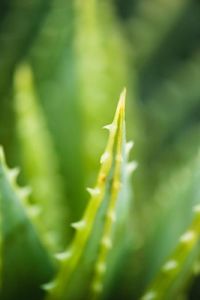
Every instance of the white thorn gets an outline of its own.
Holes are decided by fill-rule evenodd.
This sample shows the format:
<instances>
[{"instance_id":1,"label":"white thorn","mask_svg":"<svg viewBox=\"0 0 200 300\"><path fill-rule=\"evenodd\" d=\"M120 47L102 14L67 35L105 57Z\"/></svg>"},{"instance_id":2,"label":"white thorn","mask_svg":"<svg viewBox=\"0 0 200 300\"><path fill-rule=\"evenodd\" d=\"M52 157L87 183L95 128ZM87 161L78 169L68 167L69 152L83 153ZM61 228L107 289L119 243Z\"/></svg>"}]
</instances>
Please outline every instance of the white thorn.
<instances>
[{"instance_id":1,"label":"white thorn","mask_svg":"<svg viewBox=\"0 0 200 300\"><path fill-rule=\"evenodd\" d=\"M193 231L188 231L182 235L180 239L180 242L183 243L188 243L194 239L195 237L195 232Z\"/></svg>"},{"instance_id":2,"label":"white thorn","mask_svg":"<svg viewBox=\"0 0 200 300\"><path fill-rule=\"evenodd\" d=\"M112 242L110 238L108 237L104 237L102 240L102 244L103 244L105 248L110 249L112 248Z\"/></svg>"},{"instance_id":3,"label":"white thorn","mask_svg":"<svg viewBox=\"0 0 200 300\"><path fill-rule=\"evenodd\" d=\"M56 286L56 281L53 281L42 285L42 289L45 289L43 290L49 291L55 288Z\"/></svg>"},{"instance_id":4,"label":"white thorn","mask_svg":"<svg viewBox=\"0 0 200 300\"><path fill-rule=\"evenodd\" d=\"M128 175L129 175L133 173L137 168L138 167L138 163L135 161L131 161L133 162L129 162L127 165L127 170L126 168Z\"/></svg>"},{"instance_id":5,"label":"white thorn","mask_svg":"<svg viewBox=\"0 0 200 300\"><path fill-rule=\"evenodd\" d=\"M72 227L75 229L80 230L78 229L83 229L85 227L86 223L86 221L84 220L80 220L82 221L72 223L71 226Z\"/></svg>"},{"instance_id":6,"label":"white thorn","mask_svg":"<svg viewBox=\"0 0 200 300\"><path fill-rule=\"evenodd\" d=\"M113 133L116 131L117 126L113 123L106 125L102 128L105 129L106 129Z\"/></svg>"},{"instance_id":7,"label":"white thorn","mask_svg":"<svg viewBox=\"0 0 200 300\"><path fill-rule=\"evenodd\" d=\"M71 256L71 252L69 251L64 252L55 254L55 258L60 261L64 261L68 260Z\"/></svg>"},{"instance_id":8,"label":"white thorn","mask_svg":"<svg viewBox=\"0 0 200 300\"><path fill-rule=\"evenodd\" d=\"M196 213L200 213L200 204L197 204L199 205L195 205L193 208L193 211Z\"/></svg>"},{"instance_id":9,"label":"white thorn","mask_svg":"<svg viewBox=\"0 0 200 300\"><path fill-rule=\"evenodd\" d=\"M100 190L97 186L96 188L88 188L86 189L91 196L94 197L101 195L100 194Z\"/></svg>"},{"instance_id":10,"label":"white thorn","mask_svg":"<svg viewBox=\"0 0 200 300\"><path fill-rule=\"evenodd\" d=\"M95 283L94 283L92 287L93 289L96 293L100 293L103 289L103 286L101 282L97 282Z\"/></svg>"},{"instance_id":11,"label":"white thorn","mask_svg":"<svg viewBox=\"0 0 200 300\"><path fill-rule=\"evenodd\" d=\"M126 156L128 156L130 152L134 145L134 142L132 141L130 141L126 143L126 150L125 148L126 152Z\"/></svg>"},{"instance_id":12,"label":"white thorn","mask_svg":"<svg viewBox=\"0 0 200 300\"><path fill-rule=\"evenodd\" d=\"M16 179L20 171L18 167L17 167L13 169L10 169L8 172L8 174L9 178L12 183L15 182Z\"/></svg>"},{"instance_id":13,"label":"white thorn","mask_svg":"<svg viewBox=\"0 0 200 300\"><path fill-rule=\"evenodd\" d=\"M21 188L18 190L19 196L23 199L29 197L32 191L33 190L29 187L23 187L25 188Z\"/></svg>"},{"instance_id":14,"label":"white thorn","mask_svg":"<svg viewBox=\"0 0 200 300\"><path fill-rule=\"evenodd\" d=\"M165 263L162 269L163 271L167 272L177 268L178 264L176 260L169 260L169 261Z\"/></svg>"},{"instance_id":15,"label":"white thorn","mask_svg":"<svg viewBox=\"0 0 200 300\"><path fill-rule=\"evenodd\" d=\"M147 292L144 296L143 296L141 300L152 300L156 299L156 292L152 291Z\"/></svg>"},{"instance_id":16,"label":"white thorn","mask_svg":"<svg viewBox=\"0 0 200 300\"><path fill-rule=\"evenodd\" d=\"M108 160L110 156L110 153L109 152L105 152L101 157L100 162L102 164Z\"/></svg>"}]
</instances>

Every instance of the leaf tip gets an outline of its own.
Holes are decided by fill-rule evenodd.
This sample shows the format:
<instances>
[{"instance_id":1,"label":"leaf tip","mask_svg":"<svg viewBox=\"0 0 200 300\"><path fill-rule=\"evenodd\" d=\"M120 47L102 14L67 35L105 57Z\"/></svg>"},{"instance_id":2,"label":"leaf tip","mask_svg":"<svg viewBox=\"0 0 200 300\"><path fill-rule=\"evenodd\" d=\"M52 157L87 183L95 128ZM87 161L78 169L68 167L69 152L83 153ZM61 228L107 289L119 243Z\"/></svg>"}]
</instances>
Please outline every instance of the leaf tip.
<instances>
[{"instance_id":1,"label":"leaf tip","mask_svg":"<svg viewBox=\"0 0 200 300\"><path fill-rule=\"evenodd\" d=\"M119 110L125 110L126 96L127 91L125 87L124 88L122 91L120 95L118 106Z\"/></svg>"},{"instance_id":2,"label":"leaf tip","mask_svg":"<svg viewBox=\"0 0 200 300\"><path fill-rule=\"evenodd\" d=\"M5 163L5 156L3 146L0 145L0 163L6 164Z\"/></svg>"}]
</instances>

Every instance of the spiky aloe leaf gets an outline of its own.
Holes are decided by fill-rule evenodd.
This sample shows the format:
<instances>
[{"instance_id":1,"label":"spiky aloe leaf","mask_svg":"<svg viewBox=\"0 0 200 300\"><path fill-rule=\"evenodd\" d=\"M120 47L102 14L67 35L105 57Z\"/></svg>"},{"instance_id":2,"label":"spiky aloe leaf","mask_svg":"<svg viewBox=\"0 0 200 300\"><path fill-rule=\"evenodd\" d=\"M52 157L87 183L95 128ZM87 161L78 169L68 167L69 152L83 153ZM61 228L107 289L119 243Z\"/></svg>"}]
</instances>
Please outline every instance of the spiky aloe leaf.
<instances>
[{"instance_id":1,"label":"spiky aloe leaf","mask_svg":"<svg viewBox=\"0 0 200 300\"><path fill-rule=\"evenodd\" d=\"M176 299L177 295L184 290L191 276L194 265L199 254L199 224L200 220L199 209L199 195L200 191L199 187L200 173L200 156L199 153L191 161L177 172L164 184L158 189L154 200L158 204L153 206L153 210L158 210L153 214L148 210L153 217L155 225L154 233L152 235L150 243L145 244L148 249L143 251L148 253L147 258L148 262L147 267L143 274L145 281L152 282L144 298L152 297L152 299L165 299L168 295L168 299ZM162 267L163 262L167 259L167 263ZM159 253L154 250L159 248ZM179 239L181 233L182 237ZM177 243L178 238L179 242Z\"/></svg>"},{"instance_id":2,"label":"spiky aloe leaf","mask_svg":"<svg viewBox=\"0 0 200 300\"><path fill-rule=\"evenodd\" d=\"M16 178L18 173L18 169L9 169L6 164L2 148L0 148L0 199L1 225L2 249L1 253L2 269L2 286L0 292L0 298L6 300L15 299L41 299L42 292L39 286L54 275L54 268L48 254L42 244L29 218L28 214L32 212L33 207L30 204L28 213L25 211L23 202L27 202L28 201L24 194L24 189L17 187Z\"/></svg>"},{"instance_id":3,"label":"spiky aloe leaf","mask_svg":"<svg viewBox=\"0 0 200 300\"><path fill-rule=\"evenodd\" d=\"M67 219L67 205L62 202L62 188L61 181L58 175L58 166L55 153L50 134L47 127L43 113L36 96L33 81L33 76L29 65L23 64L18 67L15 74L15 105L17 128L17 132L20 144L22 165L25 175L33 190L33 202L40 205L42 211L38 218L39 228L42 229L44 240L55 249L59 249L60 244L62 245L64 229L65 219Z\"/></svg>"},{"instance_id":4,"label":"spiky aloe leaf","mask_svg":"<svg viewBox=\"0 0 200 300\"><path fill-rule=\"evenodd\" d=\"M128 165L125 139L125 125L124 121L125 97L125 90L121 95L113 123L104 127L110 131L109 139L104 153L101 158L101 166L96 185L93 189L87 189L91 196L90 200L81 221L72 224L76 231L74 238L67 251L57 256L61 259L60 270L54 281L47 285L48 293L47 300L85 299L94 299L98 298L102 291L109 266L109 259L115 252L118 226L124 221L126 210L128 205L124 196L123 186L125 185L126 175L129 171L134 170L135 164ZM123 245L124 240L120 234L120 241ZM127 144L128 151L132 144ZM123 236L126 236L126 232L123 232Z\"/></svg>"},{"instance_id":5,"label":"spiky aloe leaf","mask_svg":"<svg viewBox=\"0 0 200 300\"><path fill-rule=\"evenodd\" d=\"M162 267L156 278L153 281L149 288L145 294L142 298L142 300L165 299L169 299L171 293L173 288L176 284L178 280L182 275L181 273L184 273L185 266L188 260L198 243L200 236L200 204L193 207L194 215L192 222L188 229L183 234L180 238L176 248L174 251ZM182 279L182 286L184 282Z\"/></svg>"},{"instance_id":6,"label":"spiky aloe leaf","mask_svg":"<svg viewBox=\"0 0 200 300\"><path fill-rule=\"evenodd\" d=\"M149 207L146 205L142 218L145 218L145 228L141 234L141 235L146 236L146 240L142 242L143 263L142 272L138 271L137 275L134 281L137 291L134 295L137 300L141 294L150 282L152 282L164 262L176 246L178 238L189 225L192 218L192 207L198 204L200 192L199 186L200 176L200 159L199 155L196 155L196 151L193 150L193 157L189 159L185 160L185 165L180 166L168 177L166 176L162 183L158 186L156 192L151 199ZM192 255L189 255L190 267L191 267L193 260ZM184 277L187 273L187 271L183 270L182 273ZM190 140L188 135L186 141ZM159 248L159 251L154 250ZM153 225L152 220L154 220ZM135 260L136 255L134 257Z\"/></svg>"}]
</instances>

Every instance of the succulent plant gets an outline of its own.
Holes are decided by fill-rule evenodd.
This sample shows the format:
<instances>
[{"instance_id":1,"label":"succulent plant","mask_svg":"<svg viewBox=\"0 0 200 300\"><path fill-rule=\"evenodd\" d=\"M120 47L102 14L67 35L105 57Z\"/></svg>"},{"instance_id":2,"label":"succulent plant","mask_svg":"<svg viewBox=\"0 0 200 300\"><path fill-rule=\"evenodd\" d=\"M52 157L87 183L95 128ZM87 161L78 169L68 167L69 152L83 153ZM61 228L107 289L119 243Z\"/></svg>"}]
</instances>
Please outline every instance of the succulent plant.
<instances>
[{"instance_id":1,"label":"succulent plant","mask_svg":"<svg viewBox=\"0 0 200 300\"><path fill-rule=\"evenodd\" d=\"M37 0L0 0L0 145L4 147L0 151L0 299L5 300L90 300L95 299L152 300L200 300L199 228L200 174L199 143L200 131L199 115L200 103L200 43L200 2L195 0ZM125 89L121 95L114 120L110 125L104 126L112 117L120 90L127 85L128 93L126 104L126 125L125 129ZM126 128L129 141L134 139L134 152L129 154L133 142L126 142ZM102 150L108 137L101 127L105 127L109 134L106 149ZM133 178L129 176L139 163ZM101 155L100 167L98 159Z\"/></svg>"}]
</instances>

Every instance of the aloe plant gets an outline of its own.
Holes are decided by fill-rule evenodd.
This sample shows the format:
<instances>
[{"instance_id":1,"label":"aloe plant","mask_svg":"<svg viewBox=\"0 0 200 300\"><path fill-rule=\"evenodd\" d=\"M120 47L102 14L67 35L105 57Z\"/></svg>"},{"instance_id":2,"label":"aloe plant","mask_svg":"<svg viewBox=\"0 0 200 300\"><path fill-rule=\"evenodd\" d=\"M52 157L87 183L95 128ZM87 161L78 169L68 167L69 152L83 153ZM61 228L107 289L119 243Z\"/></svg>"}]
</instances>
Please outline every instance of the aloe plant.
<instances>
[{"instance_id":1,"label":"aloe plant","mask_svg":"<svg viewBox=\"0 0 200 300\"><path fill-rule=\"evenodd\" d=\"M199 55L200 5L198 1L180 0L89 0L85 1L47 0L2 0L0 11L0 143L4 149L10 168L5 163L5 155L1 153L0 174L0 300L96 299L139 299L200 300L199 254L199 216L200 182L199 139L200 134L199 111L200 106L199 69ZM134 140L134 153L130 153L130 161L133 155L140 166L132 179L129 174L136 166L136 162L128 163L128 153L133 143L126 143L125 126L121 126L124 111L118 107L113 124L118 119L117 126L106 126L109 131L109 154L103 155L100 173L107 165L105 181L98 193L99 178L93 188L84 189L94 184L94 179L99 169L98 158L103 151L107 136L100 128L111 119L119 92L124 84L128 89L128 97L126 105L126 125L129 139ZM122 183L119 193L115 194L115 183L119 178ZM20 172L17 178L17 169L12 166L20 166Z\"/></svg>"}]
</instances>

